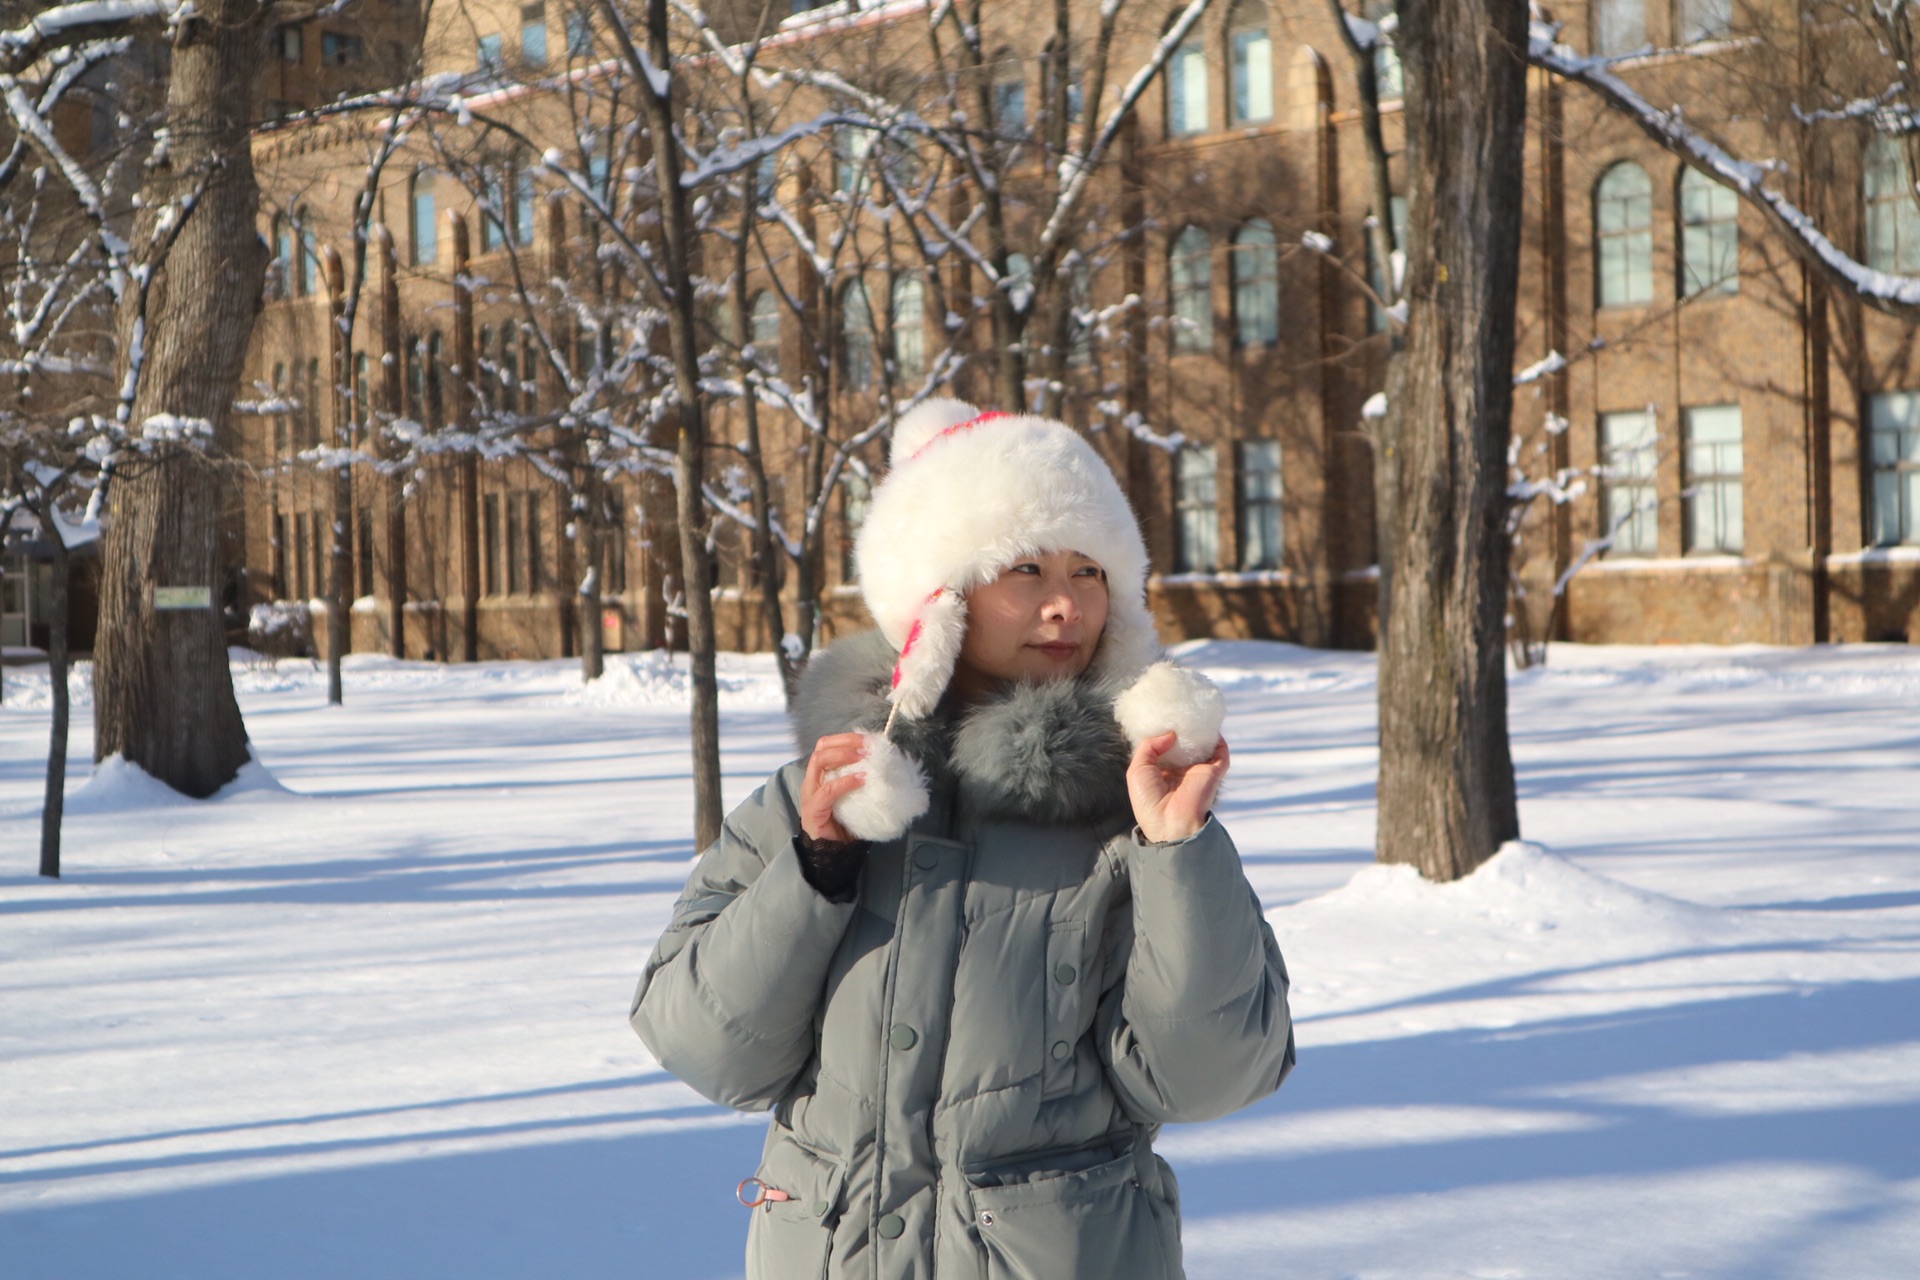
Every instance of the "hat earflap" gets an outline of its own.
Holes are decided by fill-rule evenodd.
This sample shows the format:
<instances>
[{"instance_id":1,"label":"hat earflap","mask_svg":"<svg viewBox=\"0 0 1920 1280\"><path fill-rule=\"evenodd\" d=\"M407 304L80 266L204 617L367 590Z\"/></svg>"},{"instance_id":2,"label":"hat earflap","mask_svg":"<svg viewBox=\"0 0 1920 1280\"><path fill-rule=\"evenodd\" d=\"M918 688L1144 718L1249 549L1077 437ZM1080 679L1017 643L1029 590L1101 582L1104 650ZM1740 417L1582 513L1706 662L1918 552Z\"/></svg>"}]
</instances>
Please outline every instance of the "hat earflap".
<instances>
[{"instance_id":1,"label":"hat earflap","mask_svg":"<svg viewBox=\"0 0 1920 1280\"><path fill-rule=\"evenodd\" d=\"M889 700L893 705L888 726L895 714L918 720L934 711L950 682L966 632L967 610L965 595L949 586L935 590L917 613L895 664Z\"/></svg>"}]
</instances>

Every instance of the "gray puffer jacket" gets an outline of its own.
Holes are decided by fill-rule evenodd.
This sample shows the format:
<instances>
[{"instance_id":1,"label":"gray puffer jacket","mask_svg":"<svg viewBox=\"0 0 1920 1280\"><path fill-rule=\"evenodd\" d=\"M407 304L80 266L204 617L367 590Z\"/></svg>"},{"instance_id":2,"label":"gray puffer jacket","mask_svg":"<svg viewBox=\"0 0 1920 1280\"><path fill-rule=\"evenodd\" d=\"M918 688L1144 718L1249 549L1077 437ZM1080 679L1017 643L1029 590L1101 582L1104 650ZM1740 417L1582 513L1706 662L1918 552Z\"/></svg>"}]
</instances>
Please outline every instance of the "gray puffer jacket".
<instances>
[{"instance_id":1,"label":"gray puffer jacket","mask_svg":"<svg viewBox=\"0 0 1920 1280\"><path fill-rule=\"evenodd\" d=\"M935 803L904 837L870 849L855 902L834 903L810 887L793 846L804 759L788 765L728 817L721 837L701 858L637 989L631 1024L665 1067L718 1103L775 1112L757 1177L790 1197L753 1210L748 1245L749 1280L1125 1280L1181 1277L1178 1188L1150 1144L1161 1123L1217 1118L1275 1090L1294 1062L1285 966L1227 834L1215 821L1182 843L1148 844L1134 830L1123 778L1129 752L1111 713L1112 690L1085 679L1016 688L954 722L921 721L903 743L928 769ZM870 632L815 657L796 696L795 721L803 755L822 734L882 724L894 651Z\"/></svg>"}]
</instances>

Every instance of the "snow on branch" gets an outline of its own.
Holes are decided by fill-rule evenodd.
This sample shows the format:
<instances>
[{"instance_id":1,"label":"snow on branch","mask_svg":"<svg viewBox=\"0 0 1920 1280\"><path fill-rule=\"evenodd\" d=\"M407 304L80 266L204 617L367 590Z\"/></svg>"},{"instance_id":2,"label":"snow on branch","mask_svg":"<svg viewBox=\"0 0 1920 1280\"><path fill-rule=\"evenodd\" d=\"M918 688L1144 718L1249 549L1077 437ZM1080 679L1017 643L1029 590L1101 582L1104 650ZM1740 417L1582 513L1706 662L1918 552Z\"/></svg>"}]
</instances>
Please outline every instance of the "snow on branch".
<instances>
[{"instance_id":1,"label":"snow on branch","mask_svg":"<svg viewBox=\"0 0 1920 1280\"><path fill-rule=\"evenodd\" d=\"M1518 387L1533 383L1545 377L1561 372L1568 367L1568 359L1557 351L1551 351L1546 357L1520 371L1514 378L1514 385Z\"/></svg>"},{"instance_id":2,"label":"snow on branch","mask_svg":"<svg viewBox=\"0 0 1920 1280\"><path fill-rule=\"evenodd\" d=\"M1734 191L1786 237L1788 245L1835 286L1850 291L1864 303L1886 313L1910 318L1920 307L1920 279L1873 270L1844 252L1819 230L1812 218L1780 193L1765 186L1767 175L1779 171L1780 165L1739 160L1691 127L1678 107L1661 111L1612 71L1612 58L1581 56L1557 41L1558 27L1535 20L1531 25L1528 56L1531 64L1587 87L1639 126L1646 135L1693 168Z\"/></svg>"},{"instance_id":3,"label":"snow on branch","mask_svg":"<svg viewBox=\"0 0 1920 1280\"><path fill-rule=\"evenodd\" d=\"M80 0L76 3L58 5L34 16L19 28L0 33L0 73L15 75L32 65L50 50L111 34L136 22L174 16L179 0Z\"/></svg>"}]
</instances>

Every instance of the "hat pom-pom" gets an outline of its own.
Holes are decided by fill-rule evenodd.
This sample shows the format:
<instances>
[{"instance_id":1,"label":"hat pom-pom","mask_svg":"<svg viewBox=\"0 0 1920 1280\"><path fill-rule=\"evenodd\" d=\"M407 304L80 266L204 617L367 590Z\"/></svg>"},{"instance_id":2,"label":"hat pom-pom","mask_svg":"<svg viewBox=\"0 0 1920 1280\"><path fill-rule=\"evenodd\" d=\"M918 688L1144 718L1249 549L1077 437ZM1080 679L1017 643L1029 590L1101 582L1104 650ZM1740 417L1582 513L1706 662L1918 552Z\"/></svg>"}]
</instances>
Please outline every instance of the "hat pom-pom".
<instances>
[{"instance_id":1,"label":"hat pom-pom","mask_svg":"<svg viewBox=\"0 0 1920 1280\"><path fill-rule=\"evenodd\" d=\"M829 780L853 773L864 775L864 784L840 799L834 807L834 817L854 838L877 842L891 840L903 835L912 821L926 812L930 802L927 782L916 762L881 733L862 731L861 736L867 754L861 760L828 773Z\"/></svg>"},{"instance_id":2,"label":"hat pom-pom","mask_svg":"<svg viewBox=\"0 0 1920 1280\"><path fill-rule=\"evenodd\" d=\"M1218 744L1225 714L1225 702L1221 691L1202 674L1165 661L1150 665L1137 681L1115 700L1113 711L1131 746L1137 748L1142 741L1173 731L1178 741L1158 759L1164 767L1184 767L1211 759Z\"/></svg>"},{"instance_id":3,"label":"hat pom-pom","mask_svg":"<svg viewBox=\"0 0 1920 1280\"><path fill-rule=\"evenodd\" d=\"M898 466L943 432L979 417L981 412L971 404L953 398L932 398L921 403L901 416L893 427L889 456L890 465Z\"/></svg>"}]
</instances>

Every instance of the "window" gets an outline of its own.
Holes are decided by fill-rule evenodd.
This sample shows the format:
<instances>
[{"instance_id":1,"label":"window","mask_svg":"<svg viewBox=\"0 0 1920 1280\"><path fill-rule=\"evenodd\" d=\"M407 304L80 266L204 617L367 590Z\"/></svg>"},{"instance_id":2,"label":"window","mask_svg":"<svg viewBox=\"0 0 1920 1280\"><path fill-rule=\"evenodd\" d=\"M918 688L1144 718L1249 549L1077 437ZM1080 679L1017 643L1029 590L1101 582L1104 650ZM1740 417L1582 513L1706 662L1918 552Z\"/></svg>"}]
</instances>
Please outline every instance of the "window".
<instances>
[{"instance_id":1,"label":"window","mask_svg":"<svg viewBox=\"0 0 1920 1280\"><path fill-rule=\"evenodd\" d=\"M478 37L477 62L480 70L497 75L504 71L503 38L500 34L489 34Z\"/></svg>"},{"instance_id":2,"label":"window","mask_svg":"<svg viewBox=\"0 0 1920 1280\"><path fill-rule=\"evenodd\" d=\"M437 259L437 218L433 177L430 172L422 171L414 175L410 188L411 262L415 266L432 264Z\"/></svg>"},{"instance_id":3,"label":"window","mask_svg":"<svg viewBox=\"0 0 1920 1280\"><path fill-rule=\"evenodd\" d=\"M506 325L499 331L494 364L494 371L498 389L498 403L501 411L510 414L517 412L519 405L517 367L517 359L512 326Z\"/></svg>"},{"instance_id":4,"label":"window","mask_svg":"<svg viewBox=\"0 0 1920 1280\"><path fill-rule=\"evenodd\" d=\"M836 191L843 195L854 196L864 188L866 179L865 171L867 159L874 142L874 134L869 130L853 126L839 126L834 133L834 144L836 163Z\"/></svg>"},{"instance_id":5,"label":"window","mask_svg":"<svg viewBox=\"0 0 1920 1280\"><path fill-rule=\"evenodd\" d=\"M1365 7L1365 17L1379 25L1382 38L1376 43L1374 63L1378 99L1383 102L1403 98L1405 91L1404 68L1393 41L1397 26L1397 0L1369 0Z\"/></svg>"},{"instance_id":6,"label":"window","mask_svg":"<svg viewBox=\"0 0 1920 1280\"><path fill-rule=\"evenodd\" d=\"M1645 0L1595 0L1592 9L1592 50L1596 55L1615 56L1635 52L1648 47L1645 17Z\"/></svg>"},{"instance_id":7,"label":"window","mask_svg":"<svg viewBox=\"0 0 1920 1280\"><path fill-rule=\"evenodd\" d=\"M522 167L516 170L514 177L515 198L513 216L513 232L515 244L519 247L531 247L534 239L537 209L537 193L533 174L530 168Z\"/></svg>"},{"instance_id":8,"label":"window","mask_svg":"<svg viewBox=\"0 0 1920 1280\"><path fill-rule=\"evenodd\" d=\"M505 183L498 171L491 171L483 174L483 206L480 212L481 252L492 252L502 247L506 240L505 221L509 215L505 197Z\"/></svg>"},{"instance_id":9,"label":"window","mask_svg":"<svg viewBox=\"0 0 1920 1280\"><path fill-rule=\"evenodd\" d=\"M874 346L871 309L863 282L856 280L843 289L841 300L842 373L846 388L852 390L864 390L872 385L874 371Z\"/></svg>"},{"instance_id":10,"label":"window","mask_svg":"<svg viewBox=\"0 0 1920 1280\"><path fill-rule=\"evenodd\" d=\"M1075 262L1069 275L1069 340L1068 361L1071 366L1086 366L1092 362L1094 353L1093 346L1097 320L1092 300L1091 268L1083 258Z\"/></svg>"},{"instance_id":11,"label":"window","mask_svg":"<svg viewBox=\"0 0 1920 1280\"><path fill-rule=\"evenodd\" d=\"M603 595L623 595L627 590L627 545L625 489L616 485L609 489L606 500L607 526L603 543L606 565L605 579L606 585Z\"/></svg>"},{"instance_id":12,"label":"window","mask_svg":"<svg viewBox=\"0 0 1920 1280\"><path fill-rule=\"evenodd\" d=\"M1871 541L1878 546L1920 543L1920 392L1872 395L1869 406L1871 485Z\"/></svg>"},{"instance_id":13,"label":"window","mask_svg":"<svg viewBox=\"0 0 1920 1280\"><path fill-rule=\"evenodd\" d=\"M994 126L1003 137L1023 137L1027 131L1026 88L1024 77L1017 65L1011 72L996 80L993 87Z\"/></svg>"},{"instance_id":14,"label":"window","mask_svg":"<svg viewBox=\"0 0 1920 1280\"><path fill-rule=\"evenodd\" d=\"M849 469L842 474L842 580L849 583L857 581L858 570L854 550L857 536L867 516L871 501L871 482L869 477Z\"/></svg>"},{"instance_id":15,"label":"window","mask_svg":"<svg viewBox=\"0 0 1920 1280\"><path fill-rule=\"evenodd\" d=\"M371 421L372 407L369 355L359 352L353 358L353 420L363 424Z\"/></svg>"},{"instance_id":16,"label":"window","mask_svg":"<svg viewBox=\"0 0 1920 1280\"><path fill-rule=\"evenodd\" d=\"M311 599L308 558L307 523L303 513L295 513L292 517L292 563L293 569L291 586L296 600Z\"/></svg>"},{"instance_id":17,"label":"window","mask_svg":"<svg viewBox=\"0 0 1920 1280\"><path fill-rule=\"evenodd\" d=\"M1730 294L1738 293L1738 197L1733 191L1693 169L1684 168L1678 189L1681 218L1681 285L1684 298L1710 292Z\"/></svg>"},{"instance_id":18,"label":"window","mask_svg":"<svg viewBox=\"0 0 1920 1280\"><path fill-rule=\"evenodd\" d=\"M285 514L276 512L272 518L272 544L270 550L271 593L275 600L288 600L288 523Z\"/></svg>"},{"instance_id":19,"label":"window","mask_svg":"<svg viewBox=\"0 0 1920 1280\"><path fill-rule=\"evenodd\" d=\"M428 422L437 427L444 424L445 416L444 377L445 367L443 334L437 330L428 335L426 349L427 406Z\"/></svg>"},{"instance_id":20,"label":"window","mask_svg":"<svg viewBox=\"0 0 1920 1280\"><path fill-rule=\"evenodd\" d=\"M925 326L925 287L922 280L913 276L903 276L895 280L892 293L892 327L893 349L897 375L903 382L918 383L926 377L927 357Z\"/></svg>"},{"instance_id":21,"label":"window","mask_svg":"<svg viewBox=\"0 0 1920 1280\"><path fill-rule=\"evenodd\" d=\"M1407 198L1394 194L1390 199L1390 224L1392 251L1396 256L1394 264L1394 287L1396 290L1403 274L1407 244ZM1366 241L1366 250L1369 280L1379 297L1391 297L1387 273L1377 259L1370 227ZM1369 301L1369 330L1375 333L1385 332L1388 327L1388 314L1379 304Z\"/></svg>"},{"instance_id":22,"label":"window","mask_svg":"<svg viewBox=\"0 0 1920 1280\"><path fill-rule=\"evenodd\" d=\"M1014 308L1018 311L1025 311L1031 303L1034 295L1032 260L1024 253L1014 252L1008 255L1006 272L1003 285Z\"/></svg>"},{"instance_id":23,"label":"window","mask_svg":"<svg viewBox=\"0 0 1920 1280\"><path fill-rule=\"evenodd\" d=\"M273 260L271 264L267 290L270 297L291 297L295 286L294 275L294 236L286 215L275 215L272 221Z\"/></svg>"},{"instance_id":24,"label":"window","mask_svg":"<svg viewBox=\"0 0 1920 1280\"><path fill-rule=\"evenodd\" d=\"M1732 29L1732 0L1680 0L1680 39L1683 44L1723 38L1730 34Z\"/></svg>"},{"instance_id":25,"label":"window","mask_svg":"<svg viewBox=\"0 0 1920 1280\"><path fill-rule=\"evenodd\" d=\"M507 593L511 595L524 594L530 589L530 568L528 559L527 518L529 510L528 495L524 491L506 494L505 544L506 584Z\"/></svg>"},{"instance_id":26,"label":"window","mask_svg":"<svg viewBox=\"0 0 1920 1280\"><path fill-rule=\"evenodd\" d=\"M482 548L483 558L482 571L483 593L487 595L498 595L502 593L502 528L500 494L488 493L482 499Z\"/></svg>"},{"instance_id":27,"label":"window","mask_svg":"<svg viewBox=\"0 0 1920 1280\"><path fill-rule=\"evenodd\" d=\"M529 326L522 329L520 336L520 382L519 391L522 410L527 415L538 414L539 390L539 365L541 352L534 330Z\"/></svg>"},{"instance_id":28,"label":"window","mask_svg":"<svg viewBox=\"0 0 1920 1280\"><path fill-rule=\"evenodd\" d=\"M1270 344L1278 339L1278 278L1276 238L1270 223L1256 218L1235 234L1232 256L1236 337L1241 345Z\"/></svg>"},{"instance_id":29,"label":"window","mask_svg":"<svg viewBox=\"0 0 1920 1280\"><path fill-rule=\"evenodd\" d=\"M1176 239L1170 261L1171 310L1174 330L1173 347L1175 352L1208 352L1213 347L1213 323L1211 293L1211 245L1207 234L1197 227L1189 226Z\"/></svg>"},{"instance_id":30,"label":"window","mask_svg":"<svg viewBox=\"0 0 1920 1280\"><path fill-rule=\"evenodd\" d=\"M1652 185L1644 169L1632 162L1622 162L1608 169L1596 186L1595 215L1598 235L1597 305L1602 307L1644 305L1652 299Z\"/></svg>"},{"instance_id":31,"label":"window","mask_svg":"<svg viewBox=\"0 0 1920 1280\"><path fill-rule=\"evenodd\" d=\"M583 58L591 55L593 48L593 34L590 15L583 9L572 9L566 15L566 35L568 56L574 58Z\"/></svg>"},{"instance_id":32,"label":"window","mask_svg":"<svg viewBox=\"0 0 1920 1280\"><path fill-rule=\"evenodd\" d=\"M1920 272L1920 206L1916 202L1907 159L1901 141L1876 133L1866 150L1865 165L1867 264L1872 269L1901 275Z\"/></svg>"},{"instance_id":33,"label":"window","mask_svg":"<svg viewBox=\"0 0 1920 1280\"><path fill-rule=\"evenodd\" d=\"M1615 556L1650 556L1658 553L1655 475L1657 458L1655 420L1651 411L1604 413L1599 422L1605 525L1600 534L1613 537L1610 553Z\"/></svg>"},{"instance_id":34,"label":"window","mask_svg":"<svg viewBox=\"0 0 1920 1280\"><path fill-rule=\"evenodd\" d=\"M1262 0L1249 0L1235 10L1229 24L1229 41L1232 117L1235 124L1254 124L1271 121L1273 113L1272 70L1272 47Z\"/></svg>"},{"instance_id":35,"label":"window","mask_svg":"<svg viewBox=\"0 0 1920 1280\"><path fill-rule=\"evenodd\" d=\"M372 597L375 593L375 559L373 514L371 508L362 505L356 513L357 520L356 597Z\"/></svg>"},{"instance_id":36,"label":"window","mask_svg":"<svg viewBox=\"0 0 1920 1280\"><path fill-rule=\"evenodd\" d=\"M1685 508L1686 551L1698 553L1739 553L1743 547L1742 425L1739 405L1687 408L1682 416L1686 443Z\"/></svg>"},{"instance_id":37,"label":"window","mask_svg":"<svg viewBox=\"0 0 1920 1280\"><path fill-rule=\"evenodd\" d=\"M309 296L316 292L321 273L319 257L315 237L312 231L304 222L305 210L296 212L298 251L297 276L296 280L297 292L302 296Z\"/></svg>"},{"instance_id":38,"label":"window","mask_svg":"<svg viewBox=\"0 0 1920 1280\"><path fill-rule=\"evenodd\" d=\"M1175 572L1214 572L1220 568L1217 484L1217 457L1213 446L1183 446L1176 455L1175 495L1177 540L1175 551Z\"/></svg>"},{"instance_id":39,"label":"window","mask_svg":"<svg viewBox=\"0 0 1920 1280\"><path fill-rule=\"evenodd\" d=\"M322 402L321 362L318 357L310 357L307 363L302 420L302 444L308 448L317 447L320 441Z\"/></svg>"},{"instance_id":40,"label":"window","mask_svg":"<svg viewBox=\"0 0 1920 1280\"><path fill-rule=\"evenodd\" d=\"M360 61L365 50L361 36L347 33L329 31L322 33L322 60L325 65L336 67L345 66Z\"/></svg>"},{"instance_id":41,"label":"window","mask_svg":"<svg viewBox=\"0 0 1920 1280\"><path fill-rule=\"evenodd\" d=\"M295 64L301 63L303 56L303 40L301 27L293 26L284 26L279 29L277 42L280 57L284 61Z\"/></svg>"},{"instance_id":42,"label":"window","mask_svg":"<svg viewBox=\"0 0 1920 1280\"><path fill-rule=\"evenodd\" d=\"M271 397L280 411L273 415L272 433L273 437L273 457L277 460L285 459L289 450L289 418L285 410L289 393L287 377L287 367L284 362L276 362L272 369Z\"/></svg>"},{"instance_id":43,"label":"window","mask_svg":"<svg viewBox=\"0 0 1920 1280\"><path fill-rule=\"evenodd\" d=\"M548 59L548 44L544 3L523 6L521 10L521 56L524 63L531 68L544 67Z\"/></svg>"},{"instance_id":44,"label":"window","mask_svg":"<svg viewBox=\"0 0 1920 1280\"><path fill-rule=\"evenodd\" d=\"M752 346L751 358L754 365L766 373L778 370L780 358L780 318L779 301L772 290L763 290L754 296L750 305L748 338Z\"/></svg>"},{"instance_id":45,"label":"window","mask_svg":"<svg viewBox=\"0 0 1920 1280\"><path fill-rule=\"evenodd\" d=\"M1191 40L1174 51L1167 65L1167 131L1172 136L1192 135L1206 131L1208 118L1207 69L1204 46L1197 41Z\"/></svg>"},{"instance_id":46,"label":"window","mask_svg":"<svg viewBox=\"0 0 1920 1280\"><path fill-rule=\"evenodd\" d=\"M1241 566L1248 570L1277 570L1282 564L1282 504L1281 445L1276 439L1243 442L1240 452L1239 494L1240 500Z\"/></svg>"},{"instance_id":47,"label":"window","mask_svg":"<svg viewBox=\"0 0 1920 1280\"><path fill-rule=\"evenodd\" d=\"M416 334L408 338L405 349L406 416L416 423L424 422L426 395L426 377L423 363L424 353L422 342Z\"/></svg>"}]
</instances>

